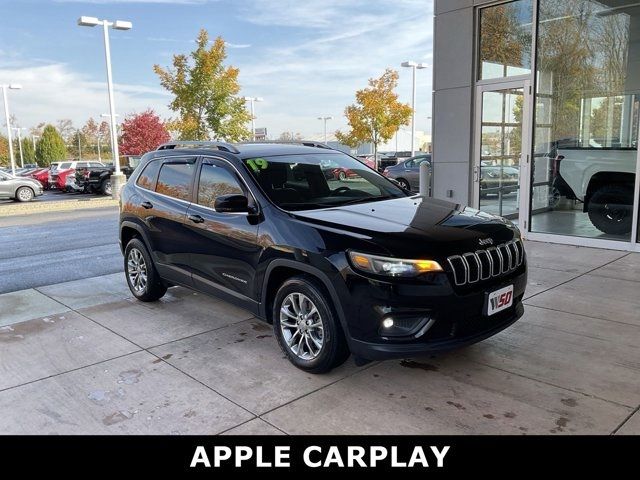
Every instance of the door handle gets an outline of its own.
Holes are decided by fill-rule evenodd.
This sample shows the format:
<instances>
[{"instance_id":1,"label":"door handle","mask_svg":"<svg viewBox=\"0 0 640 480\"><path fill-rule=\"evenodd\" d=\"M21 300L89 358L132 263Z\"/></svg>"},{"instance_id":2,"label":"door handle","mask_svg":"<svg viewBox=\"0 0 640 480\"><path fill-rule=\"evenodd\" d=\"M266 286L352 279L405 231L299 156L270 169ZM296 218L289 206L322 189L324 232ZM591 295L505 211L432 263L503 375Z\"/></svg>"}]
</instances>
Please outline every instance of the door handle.
<instances>
[{"instance_id":1,"label":"door handle","mask_svg":"<svg viewBox=\"0 0 640 480\"><path fill-rule=\"evenodd\" d=\"M204 218L199 215L188 215L187 219L188 218L191 221L195 223L202 223L205 221Z\"/></svg>"},{"instance_id":2,"label":"door handle","mask_svg":"<svg viewBox=\"0 0 640 480\"><path fill-rule=\"evenodd\" d=\"M141 206L146 209L152 209L153 207L153 205L149 202L147 201L142 203Z\"/></svg>"}]
</instances>

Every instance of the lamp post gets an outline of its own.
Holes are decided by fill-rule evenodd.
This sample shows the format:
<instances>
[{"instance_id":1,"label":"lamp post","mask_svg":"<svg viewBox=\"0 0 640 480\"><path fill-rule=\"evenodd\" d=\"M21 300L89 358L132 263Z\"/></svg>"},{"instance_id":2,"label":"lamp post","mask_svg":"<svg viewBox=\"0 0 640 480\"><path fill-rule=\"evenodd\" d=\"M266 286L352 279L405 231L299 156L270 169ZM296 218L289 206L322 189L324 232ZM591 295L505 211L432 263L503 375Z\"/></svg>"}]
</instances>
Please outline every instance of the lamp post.
<instances>
[{"instance_id":1,"label":"lamp post","mask_svg":"<svg viewBox=\"0 0 640 480\"><path fill-rule=\"evenodd\" d=\"M324 143L327 144L327 122L328 120L332 120L334 118L331 116L325 116L323 117L318 117L318 121L319 120L323 121L324 125Z\"/></svg>"},{"instance_id":2,"label":"lamp post","mask_svg":"<svg viewBox=\"0 0 640 480\"><path fill-rule=\"evenodd\" d=\"M103 27L103 34L107 75L107 84L109 103L111 130L111 141L112 155L115 168L115 171L111 178L113 193L113 198L119 199L120 189L127 179L121 172L120 168L118 147L116 125L116 119L111 62L111 57L109 39L109 26L116 30L130 30L132 27L132 23L128 21L117 20L113 22L106 20L100 20L95 17L81 16L78 21L78 26L94 27L100 25Z\"/></svg>"},{"instance_id":3,"label":"lamp post","mask_svg":"<svg viewBox=\"0 0 640 480\"><path fill-rule=\"evenodd\" d=\"M101 158L101 151L100 138L101 138L99 134L97 136L97 142L98 156L98 160L101 164L102 161Z\"/></svg>"},{"instance_id":4,"label":"lamp post","mask_svg":"<svg viewBox=\"0 0 640 480\"><path fill-rule=\"evenodd\" d=\"M11 162L12 174L15 174L15 163L13 149L11 129L9 107L8 102L7 89L17 90L22 88L22 86L18 84L10 84L8 85L0 85L1 90L2 88L5 113L5 117L7 128L9 149L10 161Z\"/></svg>"},{"instance_id":5,"label":"lamp post","mask_svg":"<svg viewBox=\"0 0 640 480\"><path fill-rule=\"evenodd\" d=\"M110 114L104 113L99 116L102 118L110 118ZM116 114L115 116L116 118L119 117L119 114ZM112 128L110 127L109 127L110 129ZM113 162L113 159L112 160Z\"/></svg>"},{"instance_id":6,"label":"lamp post","mask_svg":"<svg viewBox=\"0 0 640 480\"><path fill-rule=\"evenodd\" d=\"M260 97L250 97L246 96L245 95L244 100L250 102L250 110L252 119L251 120L251 134L252 140L255 140L255 110L254 103L257 102L262 102L264 98Z\"/></svg>"},{"instance_id":7,"label":"lamp post","mask_svg":"<svg viewBox=\"0 0 640 480\"><path fill-rule=\"evenodd\" d=\"M26 130L26 128L24 127L13 127L17 132L18 136L18 140L19 152L20 158L21 168L24 168L24 160L22 144L22 139L21 134L22 130Z\"/></svg>"},{"instance_id":8,"label":"lamp post","mask_svg":"<svg viewBox=\"0 0 640 480\"><path fill-rule=\"evenodd\" d=\"M77 134L78 148L78 152L79 156L78 160L80 161L82 160L81 141L81 131L78 127L78 129L76 129Z\"/></svg>"},{"instance_id":9,"label":"lamp post","mask_svg":"<svg viewBox=\"0 0 640 480\"><path fill-rule=\"evenodd\" d=\"M40 138L39 137L38 135L32 135L32 140L34 151L35 153L36 147L36 139Z\"/></svg>"},{"instance_id":10,"label":"lamp post","mask_svg":"<svg viewBox=\"0 0 640 480\"><path fill-rule=\"evenodd\" d=\"M411 149L411 157L415 156L415 135L416 131L415 122L416 95L416 70L421 69L425 69L429 66L423 63L419 63L412 61L406 61L401 64L402 67L408 68L412 68L412 126Z\"/></svg>"}]
</instances>

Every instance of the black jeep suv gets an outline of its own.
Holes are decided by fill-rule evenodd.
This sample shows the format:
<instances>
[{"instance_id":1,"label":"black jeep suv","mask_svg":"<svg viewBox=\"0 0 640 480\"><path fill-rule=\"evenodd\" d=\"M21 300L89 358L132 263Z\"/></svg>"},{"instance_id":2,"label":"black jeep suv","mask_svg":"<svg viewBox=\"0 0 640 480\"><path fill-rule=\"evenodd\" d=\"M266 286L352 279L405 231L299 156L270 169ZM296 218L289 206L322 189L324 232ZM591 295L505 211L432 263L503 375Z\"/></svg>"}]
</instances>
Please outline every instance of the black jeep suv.
<instances>
[{"instance_id":1,"label":"black jeep suv","mask_svg":"<svg viewBox=\"0 0 640 480\"><path fill-rule=\"evenodd\" d=\"M179 285L218 296L243 307L272 324L280 346L294 365L312 373L326 372L354 354L357 362L415 355L446 350L477 342L502 330L522 316L526 276L525 253L518 229L510 221L447 202L411 194L354 158L319 144L231 144L219 142L179 142L164 145L145 155L121 193L120 238L128 284L134 296L145 302L161 298L169 286Z\"/></svg>"}]
</instances>

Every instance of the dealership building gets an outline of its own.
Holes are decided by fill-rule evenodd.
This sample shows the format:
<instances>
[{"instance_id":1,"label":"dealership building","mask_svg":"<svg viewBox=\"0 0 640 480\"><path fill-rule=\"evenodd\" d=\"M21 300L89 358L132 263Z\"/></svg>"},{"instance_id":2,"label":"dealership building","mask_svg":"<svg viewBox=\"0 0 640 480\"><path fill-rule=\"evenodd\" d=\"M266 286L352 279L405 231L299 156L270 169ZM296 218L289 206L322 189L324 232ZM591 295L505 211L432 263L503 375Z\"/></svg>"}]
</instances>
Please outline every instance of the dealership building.
<instances>
[{"instance_id":1,"label":"dealership building","mask_svg":"<svg viewBox=\"0 0 640 480\"><path fill-rule=\"evenodd\" d=\"M638 158L638 138L640 111L640 2L632 0L530 0L499 1L473 0L435 0L433 129L434 195L504 216L516 221L529 239L634 251L640 251L639 227L640 165Z\"/></svg>"}]
</instances>

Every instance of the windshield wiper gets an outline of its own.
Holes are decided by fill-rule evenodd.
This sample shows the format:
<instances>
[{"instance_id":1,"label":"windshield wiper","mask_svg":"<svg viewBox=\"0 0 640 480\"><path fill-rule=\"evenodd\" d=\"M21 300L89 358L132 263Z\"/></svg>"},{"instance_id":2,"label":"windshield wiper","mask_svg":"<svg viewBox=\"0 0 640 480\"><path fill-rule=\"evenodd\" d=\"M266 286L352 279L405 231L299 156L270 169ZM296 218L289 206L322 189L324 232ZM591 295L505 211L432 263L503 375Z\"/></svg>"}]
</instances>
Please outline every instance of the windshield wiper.
<instances>
[{"instance_id":1,"label":"windshield wiper","mask_svg":"<svg viewBox=\"0 0 640 480\"><path fill-rule=\"evenodd\" d=\"M365 203L379 201L387 200L393 198L389 196L373 196L371 197L364 197L352 200L342 203L336 206L343 206L352 205L360 203Z\"/></svg>"}]
</instances>

